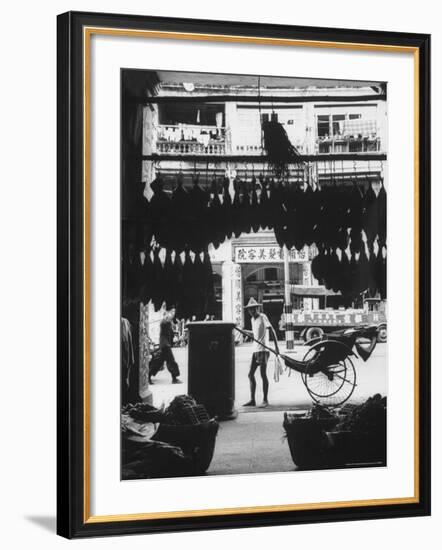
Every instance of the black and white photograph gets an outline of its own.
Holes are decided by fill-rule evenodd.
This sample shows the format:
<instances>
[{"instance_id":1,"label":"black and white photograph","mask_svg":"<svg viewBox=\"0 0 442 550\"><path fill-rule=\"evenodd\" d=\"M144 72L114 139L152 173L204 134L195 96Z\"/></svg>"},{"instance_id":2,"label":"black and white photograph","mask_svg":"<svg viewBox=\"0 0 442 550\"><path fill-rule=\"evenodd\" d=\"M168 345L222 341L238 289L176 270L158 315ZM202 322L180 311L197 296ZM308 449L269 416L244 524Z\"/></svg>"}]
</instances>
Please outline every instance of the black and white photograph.
<instances>
[{"instance_id":1,"label":"black and white photograph","mask_svg":"<svg viewBox=\"0 0 442 550\"><path fill-rule=\"evenodd\" d=\"M387 466L387 273L388 119L387 82L121 69L121 480L188 476L267 473L325 469Z\"/></svg>"}]
</instances>

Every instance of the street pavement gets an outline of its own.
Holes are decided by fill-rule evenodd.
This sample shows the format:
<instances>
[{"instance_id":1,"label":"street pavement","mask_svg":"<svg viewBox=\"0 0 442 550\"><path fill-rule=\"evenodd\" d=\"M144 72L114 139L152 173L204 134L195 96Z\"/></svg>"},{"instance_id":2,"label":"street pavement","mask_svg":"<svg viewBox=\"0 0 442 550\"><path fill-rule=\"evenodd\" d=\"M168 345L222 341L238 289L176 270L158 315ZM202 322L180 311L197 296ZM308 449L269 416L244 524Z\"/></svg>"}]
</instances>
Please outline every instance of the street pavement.
<instances>
[{"instance_id":1,"label":"street pavement","mask_svg":"<svg viewBox=\"0 0 442 550\"><path fill-rule=\"evenodd\" d=\"M278 382L274 382L274 360L271 355L268 362L269 394L270 410L283 410L304 409L310 407L312 403L311 399L305 388L300 375L293 371L288 370L283 373ZM358 358L353 358L357 379L357 386L351 398L351 402L360 402L376 393L387 394L387 344L378 344L369 360L365 362ZM188 351L187 347L172 349L180 368L182 384L172 385L170 373L165 369L154 378L154 383L150 388L152 392L154 406L167 405L177 395L187 393L188 369L187 365ZM239 411L243 410L242 405L250 399L248 373L252 352L252 344L244 344L235 347L235 400L236 406ZM302 360L308 348L302 345L297 345L291 354L294 358ZM258 406L262 400L262 386L259 372L256 373L257 387L256 399ZM280 345L282 354L284 352L283 346ZM257 407L257 412L262 410Z\"/></svg>"},{"instance_id":2,"label":"street pavement","mask_svg":"<svg viewBox=\"0 0 442 550\"><path fill-rule=\"evenodd\" d=\"M270 407L263 409L258 407L250 409L241 407L249 398L249 385L247 376L252 352L252 344L246 344L235 347L235 404L239 413L236 419L220 422L214 456L206 475L241 474L294 471L296 468L291 458L283 427L283 411L293 410L302 411L307 409L313 404L298 373L286 371L276 383L273 379L273 358L268 361L268 375L270 383L269 395ZM351 402L360 402L376 393L387 394L387 346L379 343L368 361L364 363L361 359L354 359L358 384L351 398ZM182 384L171 384L171 377L166 368L155 377L151 390L153 395L153 404L158 407L168 404L176 395L187 393L187 358L188 352L187 348L174 348L174 355L180 367ZM302 359L308 348L298 345L293 353L293 358ZM257 372L257 402L262 401L262 387L259 374Z\"/></svg>"}]
</instances>

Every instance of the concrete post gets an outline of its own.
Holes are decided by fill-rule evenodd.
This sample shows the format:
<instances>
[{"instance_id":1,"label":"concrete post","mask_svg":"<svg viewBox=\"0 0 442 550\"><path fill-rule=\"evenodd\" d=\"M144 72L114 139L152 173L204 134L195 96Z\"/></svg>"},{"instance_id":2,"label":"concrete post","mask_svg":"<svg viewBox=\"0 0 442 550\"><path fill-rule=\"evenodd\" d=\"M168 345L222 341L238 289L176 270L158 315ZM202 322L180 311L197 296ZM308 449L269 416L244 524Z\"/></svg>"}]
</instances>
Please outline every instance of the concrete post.
<instances>
[{"instance_id":1,"label":"concrete post","mask_svg":"<svg viewBox=\"0 0 442 550\"><path fill-rule=\"evenodd\" d=\"M294 348L293 314L292 312L291 295L290 275L289 256L289 252L285 244L283 248L284 266L284 298L285 296L284 305L285 331L286 349L290 350Z\"/></svg>"},{"instance_id":2,"label":"concrete post","mask_svg":"<svg viewBox=\"0 0 442 550\"><path fill-rule=\"evenodd\" d=\"M152 404L152 393L149 389L149 372L150 354L148 338L149 336L149 308L148 304L144 305L140 302L139 349L139 395L142 401Z\"/></svg>"}]
</instances>

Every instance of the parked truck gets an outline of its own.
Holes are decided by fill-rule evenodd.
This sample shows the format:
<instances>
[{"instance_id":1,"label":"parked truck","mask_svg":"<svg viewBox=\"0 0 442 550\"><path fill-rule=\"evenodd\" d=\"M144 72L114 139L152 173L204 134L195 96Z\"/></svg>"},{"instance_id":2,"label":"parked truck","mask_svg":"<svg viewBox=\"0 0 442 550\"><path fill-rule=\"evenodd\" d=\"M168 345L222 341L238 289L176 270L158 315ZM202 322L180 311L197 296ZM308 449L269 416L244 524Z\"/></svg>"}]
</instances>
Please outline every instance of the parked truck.
<instances>
[{"instance_id":1,"label":"parked truck","mask_svg":"<svg viewBox=\"0 0 442 550\"><path fill-rule=\"evenodd\" d=\"M349 328L364 325L377 325L378 342L383 343L387 341L387 321L385 309L385 304L376 299L365 299L363 309L346 309L342 308L336 309L331 308L312 310L293 310L293 327L299 338L305 341L320 337L325 333L344 328Z\"/></svg>"}]
</instances>

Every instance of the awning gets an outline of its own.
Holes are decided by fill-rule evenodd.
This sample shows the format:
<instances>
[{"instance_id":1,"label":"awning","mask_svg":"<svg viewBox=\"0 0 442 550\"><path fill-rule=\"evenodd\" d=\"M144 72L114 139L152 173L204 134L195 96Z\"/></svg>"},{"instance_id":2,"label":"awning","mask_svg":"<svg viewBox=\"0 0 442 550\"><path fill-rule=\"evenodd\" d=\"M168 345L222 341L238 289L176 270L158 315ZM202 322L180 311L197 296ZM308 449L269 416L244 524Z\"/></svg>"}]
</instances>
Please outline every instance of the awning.
<instances>
[{"instance_id":1,"label":"awning","mask_svg":"<svg viewBox=\"0 0 442 550\"><path fill-rule=\"evenodd\" d=\"M358 119L344 121L343 127L342 131L343 135L361 135L363 136L376 135L377 131L377 125L376 120Z\"/></svg>"},{"instance_id":2,"label":"awning","mask_svg":"<svg viewBox=\"0 0 442 550\"><path fill-rule=\"evenodd\" d=\"M295 285L291 285L291 293L297 296L306 296L310 297L317 296L330 296L341 295L341 292L335 292L332 290L326 289L324 285L315 286Z\"/></svg>"}]
</instances>

